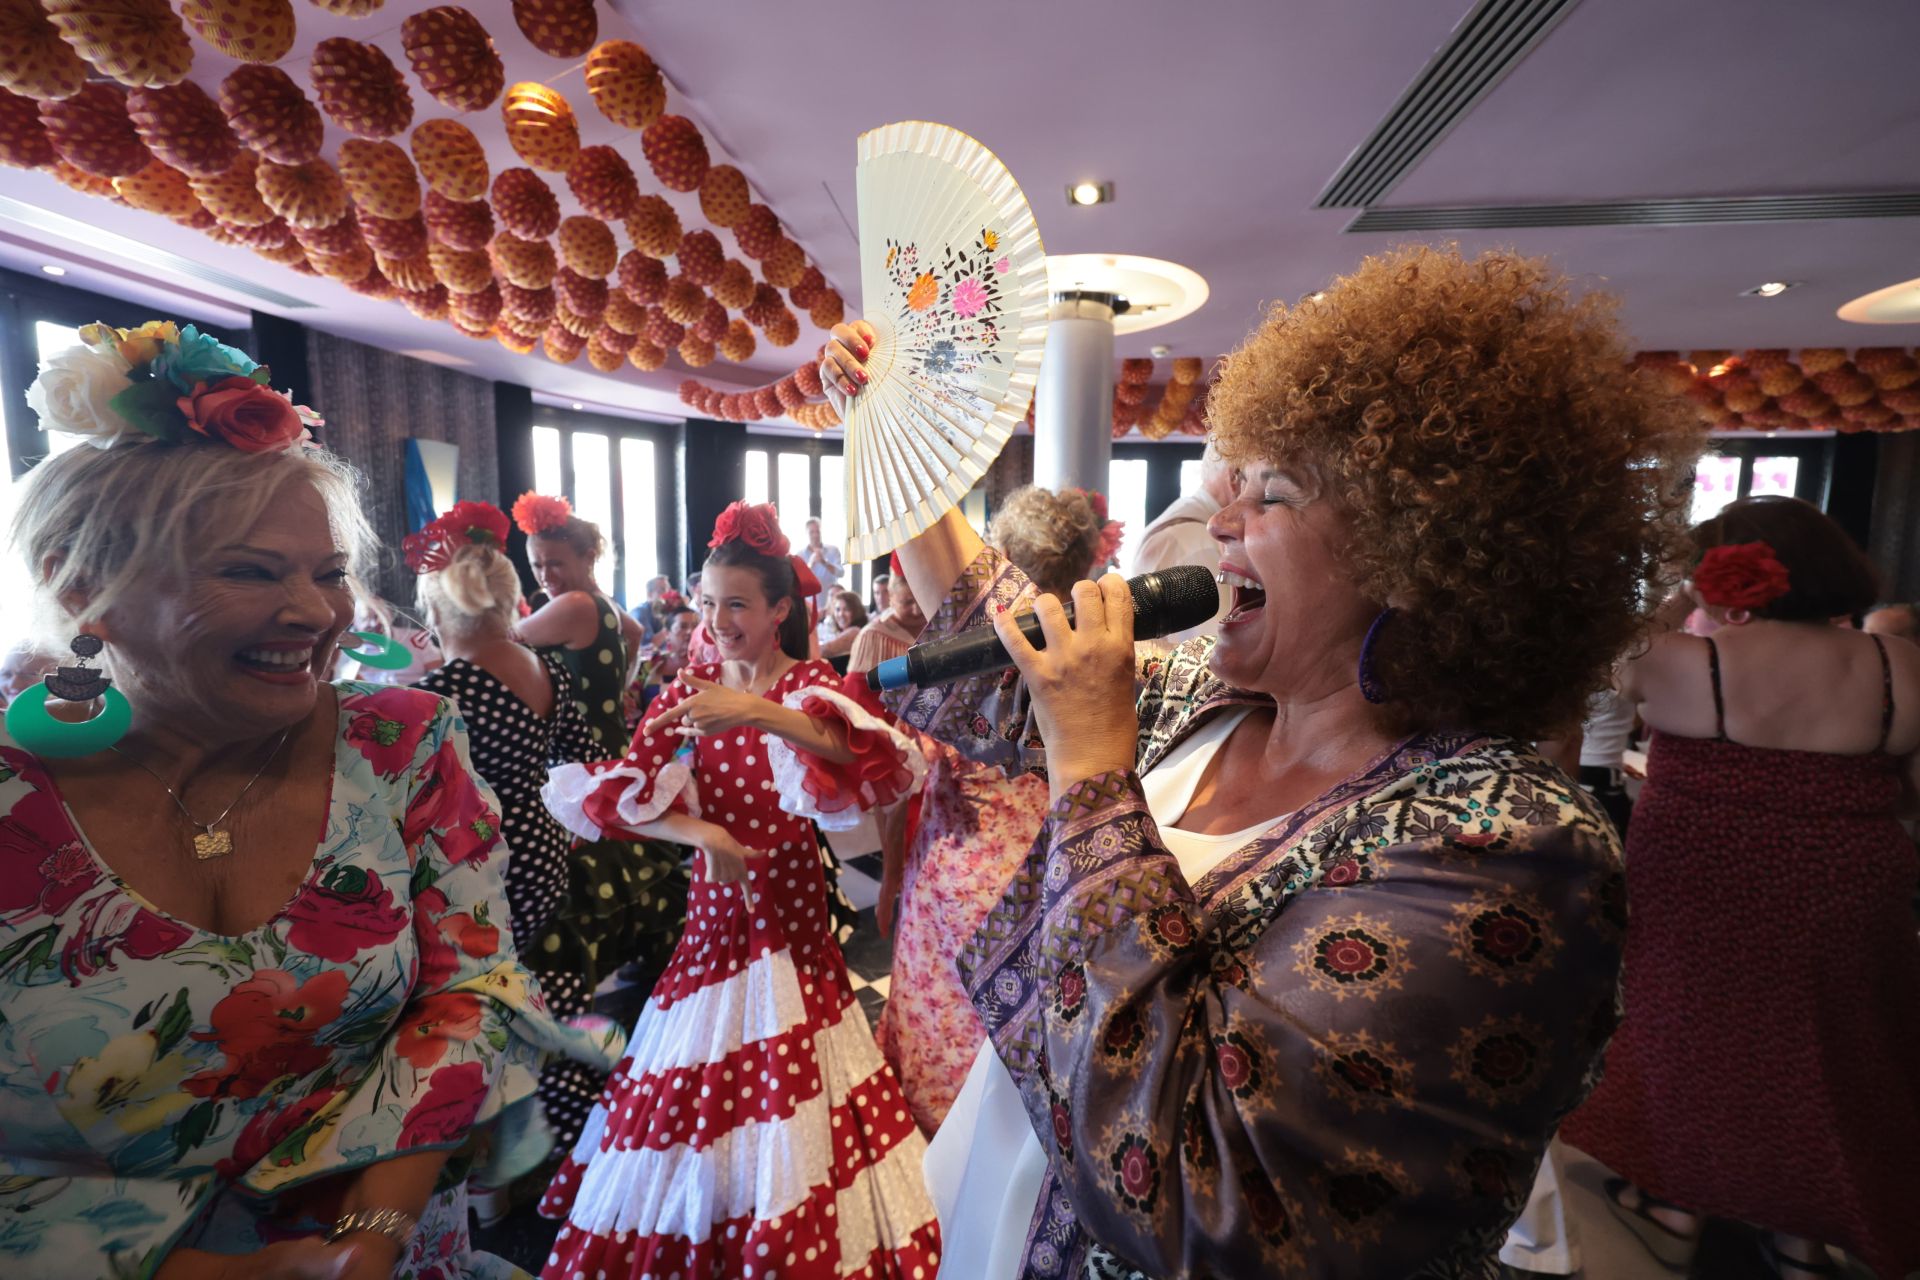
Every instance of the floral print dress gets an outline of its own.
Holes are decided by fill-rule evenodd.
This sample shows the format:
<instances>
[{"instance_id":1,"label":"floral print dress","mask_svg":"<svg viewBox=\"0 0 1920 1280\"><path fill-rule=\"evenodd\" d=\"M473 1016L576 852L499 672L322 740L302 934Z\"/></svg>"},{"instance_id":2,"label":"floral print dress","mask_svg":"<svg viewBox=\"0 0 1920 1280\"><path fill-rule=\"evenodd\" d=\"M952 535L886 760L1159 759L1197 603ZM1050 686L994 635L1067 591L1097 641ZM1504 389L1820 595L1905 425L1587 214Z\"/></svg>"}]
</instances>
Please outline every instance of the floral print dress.
<instances>
[{"instance_id":1,"label":"floral print dress","mask_svg":"<svg viewBox=\"0 0 1920 1280\"><path fill-rule=\"evenodd\" d=\"M11 1279L150 1276L175 1246L235 1255L324 1228L276 1197L403 1153L466 1147L475 1127L487 1125L497 1166L508 1175L536 1164L546 1146L532 1102L541 1049L610 1064L619 1051L619 1033L570 1030L553 1022L507 931L498 806L470 767L465 730L449 701L409 688L338 684L339 731L324 832L306 880L272 919L245 935L222 936L171 918L118 878L87 842L42 763L0 734L0 1272ZM396 1277L509 1277L520 1273L467 1244L464 1153L450 1161Z\"/></svg>"}]
</instances>

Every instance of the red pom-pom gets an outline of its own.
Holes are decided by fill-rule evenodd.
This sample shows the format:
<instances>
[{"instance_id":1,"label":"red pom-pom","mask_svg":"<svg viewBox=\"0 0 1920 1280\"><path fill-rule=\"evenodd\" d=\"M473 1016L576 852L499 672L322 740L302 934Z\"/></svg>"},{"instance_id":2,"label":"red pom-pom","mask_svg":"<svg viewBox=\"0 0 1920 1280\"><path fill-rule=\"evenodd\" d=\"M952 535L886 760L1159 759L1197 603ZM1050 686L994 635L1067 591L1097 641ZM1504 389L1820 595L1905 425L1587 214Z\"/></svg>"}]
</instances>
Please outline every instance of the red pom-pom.
<instances>
[{"instance_id":1,"label":"red pom-pom","mask_svg":"<svg viewBox=\"0 0 1920 1280\"><path fill-rule=\"evenodd\" d=\"M554 317L557 304L555 292L551 286L534 289L524 288L502 279L496 285L505 311L529 324L544 325Z\"/></svg>"},{"instance_id":2,"label":"red pom-pom","mask_svg":"<svg viewBox=\"0 0 1920 1280\"><path fill-rule=\"evenodd\" d=\"M461 201L449 199L431 186L426 192L423 209L424 220L430 236L436 241L458 250L477 252L486 248L495 231L493 210L485 200Z\"/></svg>"},{"instance_id":3,"label":"red pom-pom","mask_svg":"<svg viewBox=\"0 0 1920 1280\"><path fill-rule=\"evenodd\" d=\"M668 189L685 192L697 189L709 166L707 146L696 125L684 116L662 115L644 130L642 141L643 151L656 177Z\"/></svg>"},{"instance_id":4,"label":"red pom-pom","mask_svg":"<svg viewBox=\"0 0 1920 1280\"><path fill-rule=\"evenodd\" d=\"M724 250L718 238L710 231L699 229L685 233L678 247L677 260L683 275L695 284L704 288L711 286L719 279L726 262Z\"/></svg>"},{"instance_id":5,"label":"red pom-pom","mask_svg":"<svg viewBox=\"0 0 1920 1280\"><path fill-rule=\"evenodd\" d=\"M226 172L234 163L241 146L219 105L197 83L184 81L176 85L129 90L126 102L127 112L140 138L156 157L191 176L209 176Z\"/></svg>"},{"instance_id":6,"label":"red pom-pom","mask_svg":"<svg viewBox=\"0 0 1920 1280\"><path fill-rule=\"evenodd\" d=\"M625 220L632 213L639 196L636 176L626 160L610 146L596 145L582 148L567 171L566 178L570 189L583 208L594 217L609 221Z\"/></svg>"},{"instance_id":7,"label":"red pom-pom","mask_svg":"<svg viewBox=\"0 0 1920 1280\"><path fill-rule=\"evenodd\" d=\"M676 349L686 334L684 326L672 320L660 306L649 307L644 335L651 344L664 349Z\"/></svg>"},{"instance_id":8,"label":"red pom-pom","mask_svg":"<svg viewBox=\"0 0 1920 1280\"><path fill-rule=\"evenodd\" d=\"M516 23L531 44L540 51L558 58L578 58L588 53L598 38L597 14L592 0L513 0L512 11Z\"/></svg>"},{"instance_id":9,"label":"red pom-pom","mask_svg":"<svg viewBox=\"0 0 1920 1280\"><path fill-rule=\"evenodd\" d=\"M776 417L781 415L784 411L774 386L758 388L753 394L755 406L763 417Z\"/></svg>"},{"instance_id":10,"label":"red pom-pom","mask_svg":"<svg viewBox=\"0 0 1920 1280\"><path fill-rule=\"evenodd\" d=\"M793 375L797 386L805 398L812 399L818 398L824 394L817 363L809 362L798 367Z\"/></svg>"},{"instance_id":11,"label":"red pom-pom","mask_svg":"<svg viewBox=\"0 0 1920 1280\"><path fill-rule=\"evenodd\" d=\"M692 326L695 333L704 340L711 343L719 343L726 334L730 318L726 309L715 300L709 298L696 322Z\"/></svg>"},{"instance_id":12,"label":"red pom-pom","mask_svg":"<svg viewBox=\"0 0 1920 1280\"><path fill-rule=\"evenodd\" d=\"M604 279L582 275L567 266L561 266L555 273L553 288L560 305L579 316L598 321L606 309L608 289Z\"/></svg>"},{"instance_id":13,"label":"red pom-pom","mask_svg":"<svg viewBox=\"0 0 1920 1280\"><path fill-rule=\"evenodd\" d=\"M338 36L320 42L315 48L309 66L309 74L322 110L346 131L365 137L387 137L405 130L413 118L413 103L404 78L380 47Z\"/></svg>"},{"instance_id":14,"label":"red pom-pom","mask_svg":"<svg viewBox=\"0 0 1920 1280\"><path fill-rule=\"evenodd\" d=\"M623 256L618 266L618 282L622 290L632 302L642 306L652 306L658 304L664 296L668 281L668 274L663 261L633 249Z\"/></svg>"},{"instance_id":15,"label":"red pom-pom","mask_svg":"<svg viewBox=\"0 0 1920 1280\"><path fill-rule=\"evenodd\" d=\"M755 203L750 205L745 215L733 228L739 248L747 256L756 260L762 258L778 244L784 233L776 215L766 205Z\"/></svg>"},{"instance_id":16,"label":"red pom-pom","mask_svg":"<svg viewBox=\"0 0 1920 1280\"><path fill-rule=\"evenodd\" d=\"M525 239L541 239L554 233L560 223L560 210L556 196L542 177L529 168L511 168L496 175L492 189L492 203L495 214L505 229Z\"/></svg>"},{"instance_id":17,"label":"red pom-pom","mask_svg":"<svg viewBox=\"0 0 1920 1280\"><path fill-rule=\"evenodd\" d=\"M772 286L762 283L757 286L752 300L743 310L744 317L751 323L764 330L777 314L785 310L784 303L779 294Z\"/></svg>"},{"instance_id":18,"label":"red pom-pom","mask_svg":"<svg viewBox=\"0 0 1920 1280\"><path fill-rule=\"evenodd\" d=\"M804 309L810 309L825 286L825 279L816 265L808 264L804 269L800 278L788 291L788 296L794 306Z\"/></svg>"},{"instance_id":19,"label":"red pom-pom","mask_svg":"<svg viewBox=\"0 0 1920 1280\"><path fill-rule=\"evenodd\" d=\"M797 409L806 402L806 398L799 389L796 375L790 375L774 385L774 391L782 410L790 412Z\"/></svg>"},{"instance_id":20,"label":"red pom-pom","mask_svg":"<svg viewBox=\"0 0 1920 1280\"><path fill-rule=\"evenodd\" d=\"M514 522L521 531L529 536L536 536L565 525L573 515L570 503L565 497L551 497L528 491L515 501L512 512Z\"/></svg>"}]
</instances>

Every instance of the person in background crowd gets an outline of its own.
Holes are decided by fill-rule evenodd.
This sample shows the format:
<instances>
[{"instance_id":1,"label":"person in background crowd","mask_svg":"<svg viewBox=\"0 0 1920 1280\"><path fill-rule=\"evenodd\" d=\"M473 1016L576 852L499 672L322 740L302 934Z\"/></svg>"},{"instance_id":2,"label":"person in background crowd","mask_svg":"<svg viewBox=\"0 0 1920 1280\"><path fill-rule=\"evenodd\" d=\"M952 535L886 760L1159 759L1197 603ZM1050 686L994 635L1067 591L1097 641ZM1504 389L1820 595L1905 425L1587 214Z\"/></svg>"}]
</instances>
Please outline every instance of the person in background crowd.
<instances>
[{"instance_id":1,"label":"person in background crowd","mask_svg":"<svg viewBox=\"0 0 1920 1280\"><path fill-rule=\"evenodd\" d=\"M607 1272L623 1276L933 1276L939 1265L938 1233L919 1170L925 1147L891 1072L876 1049L833 936L810 817L832 827L917 789L925 766L880 710L844 695L831 666L806 657L811 575L790 551L773 506L734 503L718 519L703 576L702 611L725 656L721 664L688 669L655 701L623 758L556 770L545 794L557 815L581 836L669 839L699 850L684 936L637 1023L629 1051L541 1209L566 1219L543 1273L550 1280Z\"/></svg>"},{"instance_id":2,"label":"person in background crowd","mask_svg":"<svg viewBox=\"0 0 1920 1280\"><path fill-rule=\"evenodd\" d=\"M904 654L913 644L927 621L903 576L896 576L889 596L891 607L863 628L851 649L849 670L855 672L867 671L890 659Z\"/></svg>"},{"instance_id":3,"label":"person in background crowd","mask_svg":"<svg viewBox=\"0 0 1920 1280\"><path fill-rule=\"evenodd\" d=\"M1039 839L959 965L990 1037L927 1158L953 1275L1487 1277L1559 1119L1585 1096L1612 1025L1624 921L1618 836L1596 803L1528 744L1573 722L1646 623L1647 588L1678 549L1685 477L1702 443L1691 409L1630 369L1606 299L1529 258L1412 246L1374 257L1294 307L1279 305L1225 365L1208 401L1211 433L1244 482L1210 526L1236 594L1218 637L1192 640L1164 658L1138 656L1123 578L1074 586L1075 621L950 512L899 551L917 597L941 600L929 637L992 624L1020 672L909 692L914 724L978 758L1019 762L1043 752L1053 805ZM873 331L842 324L823 355L823 385L854 389ZM1038 650L1013 623L1030 604L1048 634Z\"/></svg>"},{"instance_id":4,"label":"person in background crowd","mask_svg":"<svg viewBox=\"0 0 1920 1280\"><path fill-rule=\"evenodd\" d=\"M134 331L87 325L80 345L48 360L28 397L46 430L74 435L81 445L43 460L23 480L11 543L31 571L44 647L70 646L77 660L11 708L0 741L0 1170L0 1270L11 1280L139 1275L157 1280L502 1277L511 1269L469 1246L466 1177L512 1177L544 1154L533 1089L541 1049L577 1054L604 1071L621 1040L563 1027L549 1016L508 930L499 806L469 762L466 731L452 702L412 688L326 681L375 547L349 466L307 441L311 414L247 375L266 370L189 326L157 321ZM99 393L135 384L156 393L129 404L136 426ZM69 714L104 698L102 712L83 724L47 709L49 695Z\"/></svg>"},{"instance_id":5,"label":"person in background crowd","mask_svg":"<svg viewBox=\"0 0 1920 1280\"><path fill-rule=\"evenodd\" d=\"M688 663L689 648L698 624L698 615L690 606L668 605L663 628L656 634L650 655L644 660L623 696L623 715L629 734L638 723L644 708Z\"/></svg>"},{"instance_id":6,"label":"person in background crowd","mask_svg":"<svg viewBox=\"0 0 1920 1280\"><path fill-rule=\"evenodd\" d=\"M597 591L593 568L606 546L598 527L574 514L565 499L526 493L513 504L513 519L527 537L527 555L543 591L533 614L516 624L514 638L559 658L572 677L576 707L601 753L612 754L627 734L620 706L638 650L639 625ZM665 844L606 840L577 842L573 848L567 900L543 935L527 944L555 969L582 974L589 993L616 970L637 981L662 968L684 923L687 876L678 852ZM583 1118L598 1081L578 1081L588 1098L567 1118L573 1122Z\"/></svg>"},{"instance_id":7,"label":"person in background crowd","mask_svg":"<svg viewBox=\"0 0 1920 1280\"><path fill-rule=\"evenodd\" d=\"M1197 485L1181 495L1147 526L1135 549L1127 573L1131 577L1180 565L1201 565L1218 574L1219 548L1207 531L1207 523L1215 513L1231 502L1235 489L1234 469L1220 457L1216 446L1209 442L1202 457ZM1197 636L1217 634L1220 619L1231 607L1231 587L1220 584L1221 608L1214 619L1155 641L1165 650Z\"/></svg>"},{"instance_id":8,"label":"person in background crowd","mask_svg":"<svg viewBox=\"0 0 1920 1280\"><path fill-rule=\"evenodd\" d=\"M1882 1277L1920 1269L1920 1020L1920 949L1911 906L1917 878L1913 844L1897 820L1920 748L1920 649L1902 639L1835 628L1829 620L1865 609L1878 594L1877 574L1841 528L1816 508L1793 497L1741 498L1698 527L1690 584L1669 614L1695 604L1715 628L1706 638L1667 633L1626 666L1621 688L1651 730L1647 779L1633 816L1626 861L1632 913L1622 986L1626 1018L1608 1053L1604 1081L1561 1134L1623 1176L1607 1186L1612 1206L1662 1260L1680 1267L1696 1248L1704 1216L1726 1216L1768 1229L1771 1265L1788 1280L1840 1273L1823 1246L1838 1243Z\"/></svg>"},{"instance_id":9,"label":"person in background crowd","mask_svg":"<svg viewBox=\"0 0 1920 1280\"><path fill-rule=\"evenodd\" d=\"M820 583L820 590L812 600L816 612L824 613L830 606L833 593L837 590L844 568L844 559L840 549L823 543L821 523L818 518L809 518L805 524L807 543L801 553L802 561Z\"/></svg>"},{"instance_id":10,"label":"person in background crowd","mask_svg":"<svg viewBox=\"0 0 1920 1280\"><path fill-rule=\"evenodd\" d=\"M1637 716L1636 705L1611 685L1593 695L1581 732L1578 755L1578 781L1600 802L1624 840L1628 831L1633 805L1625 785L1624 756L1630 745Z\"/></svg>"},{"instance_id":11,"label":"person in background crowd","mask_svg":"<svg viewBox=\"0 0 1920 1280\"><path fill-rule=\"evenodd\" d=\"M537 654L516 642L510 635L522 604L519 575L505 553L509 525L506 514L490 504L466 500L404 543L408 563L418 575L418 605L446 655L446 662L415 686L456 702L469 731L475 768L500 800L506 857L505 884L513 935L530 943L546 934L566 899L571 838L547 810L539 794L552 764L597 758L597 749L575 699L571 670L553 651ZM598 1093L599 1079L560 1062L542 1073L541 1106L559 1142L570 1144ZM523 959L538 976L550 1010L561 1016L589 1014L593 992L583 972L555 966L559 957L531 947ZM486 1220L497 1216L508 1206L498 1195L477 1206Z\"/></svg>"},{"instance_id":12,"label":"person in background crowd","mask_svg":"<svg viewBox=\"0 0 1920 1280\"><path fill-rule=\"evenodd\" d=\"M41 652L31 642L22 642L0 658L0 709L2 709L24 690L38 683L58 667L60 661L55 657Z\"/></svg>"},{"instance_id":13,"label":"person in background crowd","mask_svg":"<svg viewBox=\"0 0 1920 1280\"><path fill-rule=\"evenodd\" d=\"M1916 636L1916 609L1913 604L1905 603L1878 605L1866 614L1862 627L1868 633L1914 640L1920 636Z\"/></svg>"},{"instance_id":14,"label":"person in background crowd","mask_svg":"<svg viewBox=\"0 0 1920 1280\"><path fill-rule=\"evenodd\" d=\"M403 645L412 659L407 666L396 670L365 665L346 652L338 653L333 678L376 684L415 684L442 663L443 656L431 629L408 620L403 611L391 603L369 593L360 593L356 599L353 629L384 636Z\"/></svg>"},{"instance_id":15,"label":"person in background crowd","mask_svg":"<svg viewBox=\"0 0 1920 1280\"><path fill-rule=\"evenodd\" d=\"M876 617L887 612L890 606L890 592L894 579L889 573L875 574L872 585L872 597L869 611L871 615Z\"/></svg>"},{"instance_id":16,"label":"person in background crowd","mask_svg":"<svg viewBox=\"0 0 1920 1280\"><path fill-rule=\"evenodd\" d=\"M853 591L838 590L831 593L831 603L816 629L820 656L827 658L843 656L851 651L862 628L867 625L868 617L864 604Z\"/></svg>"},{"instance_id":17,"label":"person in background crowd","mask_svg":"<svg viewBox=\"0 0 1920 1280\"><path fill-rule=\"evenodd\" d=\"M1091 568L1104 569L1104 563L1096 564L1104 539L1103 519L1084 490L1068 489L1057 492L1029 484L1014 491L1003 500L989 524L986 541L1010 562L1031 567L1032 580L1056 585L1084 580ZM1087 558L1081 558L1084 548L1093 548Z\"/></svg>"}]
</instances>

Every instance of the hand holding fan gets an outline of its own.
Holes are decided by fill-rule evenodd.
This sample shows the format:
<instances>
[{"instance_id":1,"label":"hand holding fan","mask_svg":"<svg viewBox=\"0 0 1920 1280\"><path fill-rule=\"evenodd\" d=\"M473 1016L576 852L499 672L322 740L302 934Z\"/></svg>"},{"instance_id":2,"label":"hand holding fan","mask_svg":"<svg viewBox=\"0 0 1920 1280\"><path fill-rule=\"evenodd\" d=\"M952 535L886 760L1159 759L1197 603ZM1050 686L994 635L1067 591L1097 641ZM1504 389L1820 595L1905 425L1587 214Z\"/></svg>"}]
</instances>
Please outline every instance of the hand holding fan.
<instances>
[{"instance_id":1,"label":"hand holding fan","mask_svg":"<svg viewBox=\"0 0 1920 1280\"><path fill-rule=\"evenodd\" d=\"M1026 415L1044 345L1049 294L1044 251L1031 210L1007 168L977 140L943 125L909 120L876 128L859 138L856 176L864 318L877 335L865 365L871 379L846 409L847 549L849 561L878 558L927 528L971 490Z\"/></svg>"}]
</instances>

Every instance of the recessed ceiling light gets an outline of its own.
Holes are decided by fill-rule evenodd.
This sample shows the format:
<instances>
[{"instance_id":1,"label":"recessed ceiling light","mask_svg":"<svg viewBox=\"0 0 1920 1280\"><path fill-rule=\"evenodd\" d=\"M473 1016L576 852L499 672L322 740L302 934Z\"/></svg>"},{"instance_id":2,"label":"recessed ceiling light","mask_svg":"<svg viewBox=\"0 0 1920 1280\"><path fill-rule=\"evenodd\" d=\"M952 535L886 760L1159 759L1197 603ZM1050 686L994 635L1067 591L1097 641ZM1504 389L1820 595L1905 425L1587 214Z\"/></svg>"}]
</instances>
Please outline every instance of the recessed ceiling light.
<instances>
[{"instance_id":1,"label":"recessed ceiling light","mask_svg":"<svg viewBox=\"0 0 1920 1280\"><path fill-rule=\"evenodd\" d=\"M49 264L45 264L40 268L44 273L50 276L57 277L61 277L67 274L67 269L60 266Z\"/></svg>"},{"instance_id":2,"label":"recessed ceiling light","mask_svg":"<svg viewBox=\"0 0 1920 1280\"><path fill-rule=\"evenodd\" d=\"M1324 291L1316 291L1308 294L1308 300L1317 302L1323 300L1325 296Z\"/></svg>"},{"instance_id":3,"label":"recessed ceiling light","mask_svg":"<svg viewBox=\"0 0 1920 1280\"><path fill-rule=\"evenodd\" d=\"M1090 206L1113 201L1114 196L1113 184L1109 182L1082 181L1068 186L1067 195L1070 204L1078 206Z\"/></svg>"},{"instance_id":4,"label":"recessed ceiling light","mask_svg":"<svg viewBox=\"0 0 1920 1280\"><path fill-rule=\"evenodd\" d=\"M574 411L580 411L584 409L584 406L582 402L572 402L571 407Z\"/></svg>"},{"instance_id":5,"label":"recessed ceiling light","mask_svg":"<svg viewBox=\"0 0 1920 1280\"><path fill-rule=\"evenodd\" d=\"M1801 282L1775 281L1769 281L1744 291L1742 296L1775 297L1796 286Z\"/></svg>"}]
</instances>

